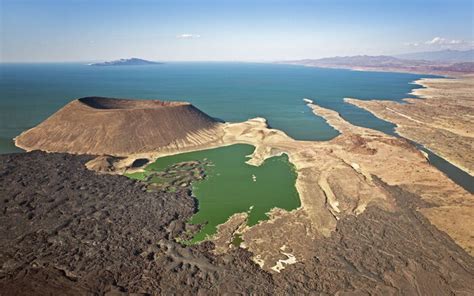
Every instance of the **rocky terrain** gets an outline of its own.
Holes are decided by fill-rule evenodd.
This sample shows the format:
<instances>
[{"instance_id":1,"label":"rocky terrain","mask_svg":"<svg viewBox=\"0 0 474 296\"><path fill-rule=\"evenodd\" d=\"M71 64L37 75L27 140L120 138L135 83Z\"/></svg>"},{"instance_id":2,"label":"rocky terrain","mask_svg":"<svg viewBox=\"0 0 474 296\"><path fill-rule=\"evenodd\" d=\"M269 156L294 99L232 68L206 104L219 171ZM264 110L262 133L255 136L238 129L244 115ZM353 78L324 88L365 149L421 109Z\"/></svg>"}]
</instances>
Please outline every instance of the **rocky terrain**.
<instances>
[{"instance_id":1,"label":"rocky terrain","mask_svg":"<svg viewBox=\"0 0 474 296\"><path fill-rule=\"evenodd\" d=\"M180 162L172 165L162 171L148 171L144 173L140 172L126 175L131 178L140 180L148 184L148 189L155 191L173 192L179 190L180 187L187 187L191 186L192 182L203 180L206 176L205 167L209 164L203 161L190 161L186 162Z\"/></svg>"},{"instance_id":2,"label":"rocky terrain","mask_svg":"<svg viewBox=\"0 0 474 296\"><path fill-rule=\"evenodd\" d=\"M279 273L262 271L251 259L252 254L242 248L235 248L222 255L214 255L212 242L191 246L182 246L173 240L180 233L192 231L184 224L197 208L188 187L182 187L176 192L157 191L147 192L145 185L122 176L98 174L85 168L84 164L91 157L35 152L0 156L0 203L2 207L0 229L0 295L127 295L163 295L256 294L261 295L312 294L457 295L470 295L474 290L474 259L455 243L450 237L433 226L417 209L434 206L399 187L387 185L379 179L373 179L383 189L393 206L390 211L373 204L359 215L349 215L339 219L331 236L315 238L310 241L312 256L307 260L290 265Z\"/></svg>"},{"instance_id":3,"label":"rocky terrain","mask_svg":"<svg viewBox=\"0 0 474 296\"><path fill-rule=\"evenodd\" d=\"M240 290L241 281L247 282L246 290L263 293L271 289L271 278L260 271L250 259L247 252L240 250L227 257L214 257L209 252L210 244L204 244L187 249L174 242L175 237L193 229L186 227L185 223L196 210L195 200L190 196L190 187L180 187L173 194L161 191L149 192L145 185L122 176L100 175L86 169L84 163L91 157L33 152L16 155L1 155L0 160L0 191L2 210L0 218L0 295L42 295L59 294L63 295L139 293L143 294L182 293L188 294L201 291L213 291Z\"/></svg>"}]
</instances>

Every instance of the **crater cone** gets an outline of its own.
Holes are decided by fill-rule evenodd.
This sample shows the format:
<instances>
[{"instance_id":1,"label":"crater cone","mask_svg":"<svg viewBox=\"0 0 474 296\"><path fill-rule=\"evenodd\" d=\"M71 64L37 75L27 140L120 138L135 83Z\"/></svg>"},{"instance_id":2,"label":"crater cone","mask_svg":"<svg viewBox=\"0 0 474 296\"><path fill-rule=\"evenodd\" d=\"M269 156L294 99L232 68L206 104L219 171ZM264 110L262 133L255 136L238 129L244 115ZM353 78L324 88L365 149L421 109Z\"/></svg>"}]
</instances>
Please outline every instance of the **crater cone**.
<instances>
[{"instance_id":1,"label":"crater cone","mask_svg":"<svg viewBox=\"0 0 474 296\"><path fill-rule=\"evenodd\" d=\"M217 140L221 124L189 103L153 100L120 99L99 97L86 97L72 101L37 126L24 132L15 139L15 145L28 151L35 150L41 150L49 152L64 152L76 154L111 155L125 155L199 146Z\"/></svg>"}]
</instances>

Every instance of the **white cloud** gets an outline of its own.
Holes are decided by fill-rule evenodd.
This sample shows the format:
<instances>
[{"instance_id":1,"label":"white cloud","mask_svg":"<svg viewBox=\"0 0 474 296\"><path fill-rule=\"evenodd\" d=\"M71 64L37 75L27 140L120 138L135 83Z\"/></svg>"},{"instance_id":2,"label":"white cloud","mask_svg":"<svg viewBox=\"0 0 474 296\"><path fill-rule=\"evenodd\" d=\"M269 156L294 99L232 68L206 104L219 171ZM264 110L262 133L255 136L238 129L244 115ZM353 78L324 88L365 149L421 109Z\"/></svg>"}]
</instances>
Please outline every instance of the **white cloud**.
<instances>
[{"instance_id":1,"label":"white cloud","mask_svg":"<svg viewBox=\"0 0 474 296\"><path fill-rule=\"evenodd\" d=\"M425 40L425 44L432 45L457 45L466 43L465 41L461 40L450 40L445 38L439 37L434 37L433 39L426 41Z\"/></svg>"},{"instance_id":2,"label":"white cloud","mask_svg":"<svg viewBox=\"0 0 474 296\"><path fill-rule=\"evenodd\" d=\"M179 39L197 39L201 37L201 36L197 34L193 34L183 33L184 34L177 35L176 38Z\"/></svg>"},{"instance_id":3,"label":"white cloud","mask_svg":"<svg viewBox=\"0 0 474 296\"><path fill-rule=\"evenodd\" d=\"M405 42L404 44L405 46L414 47L418 47L420 44L417 42Z\"/></svg>"},{"instance_id":4,"label":"white cloud","mask_svg":"<svg viewBox=\"0 0 474 296\"><path fill-rule=\"evenodd\" d=\"M438 36L426 41L409 42L405 42L404 45L410 47L422 48L427 50L446 49L456 49L461 50L474 48L474 41L470 41L454 39L449 39L442 37Z\"/></svg>"}]
</instances>

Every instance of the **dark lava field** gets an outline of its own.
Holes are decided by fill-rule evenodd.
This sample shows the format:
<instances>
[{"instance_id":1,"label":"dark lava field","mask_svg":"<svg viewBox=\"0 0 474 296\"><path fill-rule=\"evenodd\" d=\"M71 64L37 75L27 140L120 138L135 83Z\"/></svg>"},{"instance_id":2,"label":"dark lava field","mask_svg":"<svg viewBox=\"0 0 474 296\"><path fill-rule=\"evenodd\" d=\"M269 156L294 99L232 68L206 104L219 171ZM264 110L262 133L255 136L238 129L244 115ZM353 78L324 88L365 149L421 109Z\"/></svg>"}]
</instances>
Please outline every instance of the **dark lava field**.
<instances>
[{"instance_id":1,"label":"dark lava field","mask_svg":"<svg viewBox=\"0 0 474 296\"><path fill-rule=\"evenodd\" d=\"M474 260L447 235L433 226L415 208L431 206L400 188L384 185L398 206L396 212L388 212L371 205L360 216L349 216L338 221L336 231L328 238L323 238L313 241L318 252L311 260L290 265L280 273L268 273L262 270L251 260L252 254L241 248L219 256L212 254L213 244L208 242L190 246L182 245L175 240L198 229L185 223L198 208L190 187L179 187L176 192L158 191L150 192L143 183L122 176L100 174L87 170L84 165L91 157L33 151L29 153L0 155L0 295L217 295L282 295L286 294L315 295L472 295L474 290Z\"/></svg>"}]
</instances>

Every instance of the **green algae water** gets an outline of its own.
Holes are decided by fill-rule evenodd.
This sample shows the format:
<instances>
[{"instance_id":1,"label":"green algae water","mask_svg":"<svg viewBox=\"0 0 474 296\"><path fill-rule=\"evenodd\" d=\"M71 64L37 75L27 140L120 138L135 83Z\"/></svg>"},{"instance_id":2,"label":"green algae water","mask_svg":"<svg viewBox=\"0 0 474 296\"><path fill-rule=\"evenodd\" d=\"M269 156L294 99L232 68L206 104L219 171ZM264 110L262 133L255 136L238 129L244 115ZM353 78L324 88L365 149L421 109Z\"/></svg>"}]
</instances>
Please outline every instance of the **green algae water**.
<instances>
[{"instance_id":1,"label":"green algae water","mask_svg":"<svg viewBox=\"0 0 474 296\"><path fill-rule=\"evenodd\" d=\"M194 224L205 224L201 231L196 234L189 243L199 242L216 233L217 226L225 222L234 214L248 212L248 218L247 224L251 226L256 224L260 221L268 219L267 213L274 207L292 211L300 206L300 201L295 186L297 176L293 166L286 155L278 156L267 159L262 165L257 167L245 163L254 150L254 146L243 144L238 144L230 146L181 154L160 158L146 167L144 173L129 174L129 177L142 180L147 173L153 171L161 171L176 163L192 161L204 161L210 164L205 167L206 179L193 182L193 195L198 199L198 211L188 222Z\"/></svg>"}]
</instances>

